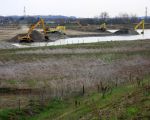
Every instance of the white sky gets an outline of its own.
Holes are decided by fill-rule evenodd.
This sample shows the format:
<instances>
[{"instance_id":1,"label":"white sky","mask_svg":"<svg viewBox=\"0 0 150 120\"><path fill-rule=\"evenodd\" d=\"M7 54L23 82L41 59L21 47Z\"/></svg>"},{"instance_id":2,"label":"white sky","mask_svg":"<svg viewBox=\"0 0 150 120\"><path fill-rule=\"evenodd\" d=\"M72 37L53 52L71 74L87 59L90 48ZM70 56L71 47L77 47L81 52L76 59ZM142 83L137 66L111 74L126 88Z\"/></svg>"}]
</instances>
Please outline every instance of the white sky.
<instances>
[{"instance_id":1,"label":"white sky","mask_svg":"<svg viewBox=\"0 0 150 120\"><path fill-rule=\"evenodd\" d=\"M93 17L99 15L101 12L106 11L108 12L111 17L116 16L120 13L136 14L139 16L144 16L145 14L145 7L147 6L150 12L150 1L150 0L0 0L0 15L5 15L3 16L10 15L23 15L23 9L25 5L26 7L26 11L27 15L64 15L68 16L87 17ZM149 11L148 14L150 17L150 13Z\"/></svg>"}]
</instances>

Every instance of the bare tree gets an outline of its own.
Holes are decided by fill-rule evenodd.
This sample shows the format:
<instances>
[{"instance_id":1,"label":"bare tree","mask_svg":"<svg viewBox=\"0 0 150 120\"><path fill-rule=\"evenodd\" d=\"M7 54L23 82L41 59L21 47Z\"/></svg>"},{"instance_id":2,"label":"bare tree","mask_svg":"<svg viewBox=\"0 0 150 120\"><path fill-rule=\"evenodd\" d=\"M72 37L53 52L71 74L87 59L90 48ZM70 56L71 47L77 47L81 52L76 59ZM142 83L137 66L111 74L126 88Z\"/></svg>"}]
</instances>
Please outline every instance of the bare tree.
<instances>
[{"instance_id":1,"label":"bare tree","mask_svg":"<svg viewBox=\"0 0 150 120\"><path fill-rule=\"evenodd\" d=\"M108 12L102 12L99 17L101 19L104 21L108 21L106 20L110 17L109 16Z\"/></svg>"},{"instance_id":2,"label":"bare tree","mask_svg":"<svg viewBox=\"0 0 150 120\"><path fill-rule=\"evenodd\" d=\"M138 22L138 18L136 14L131 14L130 17L132 23L134 23Z\"/></svg>"},{"instance_id":3,"label":"bare tree","mask_svg":"<svg viewBox=\"0 0 150 120\"><path fill-rule=\"evenodd\" d=\"M119 16L120 18L124 18L128 19L129 17L130 16L126 13L120 13Z\"/></svg>"},{"instance_id":4,"label":"bare tree","mask_svg":"<svg viewBox=\"0 0 150 120\"><path fill-rule=\"evenodd\" d=\"M126 13L121 13L120 12L119 17L122 21L124 23L129 23L129 15Z\"/></svg>"}]
</instances>

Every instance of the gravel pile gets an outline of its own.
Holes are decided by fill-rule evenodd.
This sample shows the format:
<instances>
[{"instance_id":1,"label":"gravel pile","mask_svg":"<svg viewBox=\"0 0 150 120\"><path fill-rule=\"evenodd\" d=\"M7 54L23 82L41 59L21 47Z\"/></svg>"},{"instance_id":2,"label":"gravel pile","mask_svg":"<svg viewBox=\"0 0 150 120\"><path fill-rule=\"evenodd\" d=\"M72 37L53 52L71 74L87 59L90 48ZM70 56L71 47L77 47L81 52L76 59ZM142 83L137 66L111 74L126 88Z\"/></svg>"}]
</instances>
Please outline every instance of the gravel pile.
<instances>
[{"instance_id":1,"label":"gravel pile","mask_svg":"<svg viewBox=\"0 0 150 120\"><path fill-rule=\"evenodd\" d=\"M124 29L121 29L115 32L114 34L119 35L138 35L140 34L136 31L132 29L122 28Z\"/></svg>"},{"instance_id":2,"label":"gravel pile","mask_svg":"<svg viewBox=\"0 0 150 120\"><path fill-rule=\"evenodd\" d=\"M35 42L43 42L47 41L48 42L55 41L59 39L63 39L67 37L65 34L58 32L52 33L48 33L47 35L49 39L50 40L45 39L45 38L44 34L43 34L38 31L34 30L31 34L32 41ZM27 34L19 34L17 35L11 39L7 41L9 42L16 43L20 42L18 39L19 36L24 36Z\"/></svg>"},{"instance_id":3,"label":"gravel pile","mask_svg":"<svg viewBox=\"0 0 150 120\"><path fill-rule=\"evenodd\" d=\"M31 33L31 35L32 41L35 42L41 42L45 40L44 35L39 32L35 30ZM13 43L19 42L18 37L21 36L25 36L27 34L19 34L17 35L11 39L7 41L10 42L15 42Z\"/></svg>"}]
</instances>

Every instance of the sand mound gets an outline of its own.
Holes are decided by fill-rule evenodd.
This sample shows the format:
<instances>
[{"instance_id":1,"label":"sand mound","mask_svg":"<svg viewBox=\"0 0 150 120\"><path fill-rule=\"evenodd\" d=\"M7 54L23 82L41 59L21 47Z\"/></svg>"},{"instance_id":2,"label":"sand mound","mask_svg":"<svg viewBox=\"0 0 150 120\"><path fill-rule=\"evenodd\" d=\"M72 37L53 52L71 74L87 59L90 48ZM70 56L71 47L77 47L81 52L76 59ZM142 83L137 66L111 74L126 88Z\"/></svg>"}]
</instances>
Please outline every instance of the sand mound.
<instances>
[{"instance_id":1,"label":"sand mound","mask_svg":"<svg viewBox=\"0 0 150 120\"><path fill-rule=\"evenodd\" d=\"M38 41L45 40L44 35L39 32L35 30L34 30L31 35L32 40L35 41L37 41L40 40Z\"/></svg>"},{"instance_id":2,"label":"sand mound","mask_svg":"<svg viewBox=\"0 0 150 120\"><path fill-rule=\"evenodd\" d=\"M66 38L66 35L64 33L58 32L52 33L48 33L47 35L49 39L50 40L45 39L44 32L43 34L38 31L34 30L31 34L32 41L35 42L46 42L44 41L50 42L60 39ZM9 40L8 41L8 42L12 42L17 43L21 41L19 40L18 39L19 36L24 36L27 34L19 34L17 35L11 39ZM25 40L24 42L26 42Z\"/></svg>"},{"instance_id":3,"label":"sand mound","mask_svg":"<svg viewBox=\"0 0 150 120\"><path fill-rule=\"evenodd\" d=\"M132 29L122 28L124 29L121 29L115 32L114 34L119 35L138 35L140 34L136 31Z\"/></svg>"},{"instance_id":4,"label":"sand mound","mask_svg":"<svg viewBox=\"0 0 150 120\"><path fill-rule=\"evenodd\" d=\"M39 32L35 30L31 33L31 35L32 41L35 42L40 42L45 41L45 39L44 35ZM21 36L25 36L27 34L19 34L17 35L11 39L7 41L12 42L19 42L18 37Z\"/></svg>"}]
</instances>

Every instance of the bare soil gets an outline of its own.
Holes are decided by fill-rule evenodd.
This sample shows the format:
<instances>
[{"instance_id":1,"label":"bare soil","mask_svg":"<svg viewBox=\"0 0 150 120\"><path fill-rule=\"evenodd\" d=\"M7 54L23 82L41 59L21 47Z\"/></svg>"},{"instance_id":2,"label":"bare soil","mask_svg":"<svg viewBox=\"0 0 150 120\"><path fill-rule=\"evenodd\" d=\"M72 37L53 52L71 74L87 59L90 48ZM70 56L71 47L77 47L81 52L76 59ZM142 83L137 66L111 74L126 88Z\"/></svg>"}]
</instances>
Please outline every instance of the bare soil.
<instances>
[{"instance_id":1,"label":"bare soil","mask_svg":"<svg viewBox=\"0 0 150 120\"><path fill-rule=\"evenodd\" d=\"M69 29L71 30L66 30L66 35L69 37L82 37L95 36L108 36L113 34L109 32L101 32L87 31L83 31L73 30Z\"/></svg>"},{"instance_id":2,"label":"bare soil","mask_svg":"<svg viewBox=\"0 0 150 120\"><path fill-rule=\"evenodd\" d=\"M65 34L61 33L50 33L48 34L49 40L47 41L52 42L61 39L63 39L71 37L81 37L98 36L109 36L114 35L114 34L108 31L103 32L98 30L98 26L91 25L89 26L84 26L83 28L79 27L72 28L65 31ZM6 28L0 28L0 49L15 48L15 46L11 45L13 44L8 42L12 42L17 43L19 42L18 37L20 35L25 35L29 29L28 26L22 26L13 28L13 29L6 26ZM31 34L31 38L32 37L34 42L45 42L44 36L43 33L40 32L43 30L39 29L36 29L38 32ZM128 32L123 32L123 34L120 30L118 33L117 31L115 35L127 34L128 35L134 35L138 34L136 32L132 30L128 30Z\"/></svg>"}]
</instances>

